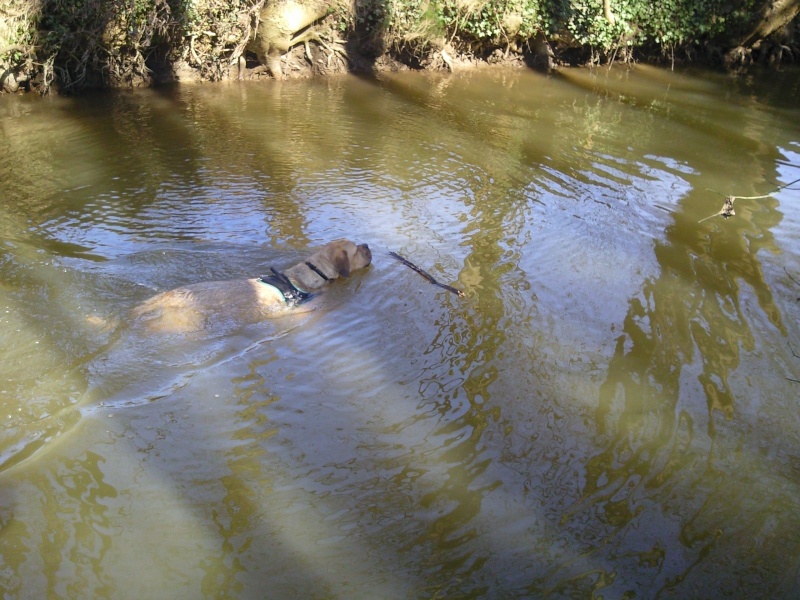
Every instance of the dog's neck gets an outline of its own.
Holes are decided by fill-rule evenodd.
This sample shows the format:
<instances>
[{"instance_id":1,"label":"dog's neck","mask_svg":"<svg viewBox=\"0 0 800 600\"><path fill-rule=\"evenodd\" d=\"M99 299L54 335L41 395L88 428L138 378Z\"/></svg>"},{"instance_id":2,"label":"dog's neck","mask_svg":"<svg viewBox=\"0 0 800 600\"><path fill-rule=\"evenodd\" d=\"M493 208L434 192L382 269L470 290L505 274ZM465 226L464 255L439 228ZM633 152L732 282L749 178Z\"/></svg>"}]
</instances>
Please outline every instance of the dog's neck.
<instances>
[{"instance_id":1,"label":"dog's neck","mask_svg":"<svg viewBox=\"0 0 800 600\"><path fill-rule=\"evenodd\" d=\"M331 279L325 275L321 270L321 269L309 261L305 261L305 265L324 280L327 282Z\"/></svg>"},{"instance_id":2,"label":"dog's neck","mask_svg":"<svg viewBox=\"0 0 800 600\"><path fill-rule=\"evenodd\" d=\"M271 268L272 274L270 275L258 278L258 281L276 288L281 292L284 297L286 303L291 306L299 304L311 298L313 294L299 289L293 283L286 275L278 271L274 267Z\"/></svg>"}]
</instances>

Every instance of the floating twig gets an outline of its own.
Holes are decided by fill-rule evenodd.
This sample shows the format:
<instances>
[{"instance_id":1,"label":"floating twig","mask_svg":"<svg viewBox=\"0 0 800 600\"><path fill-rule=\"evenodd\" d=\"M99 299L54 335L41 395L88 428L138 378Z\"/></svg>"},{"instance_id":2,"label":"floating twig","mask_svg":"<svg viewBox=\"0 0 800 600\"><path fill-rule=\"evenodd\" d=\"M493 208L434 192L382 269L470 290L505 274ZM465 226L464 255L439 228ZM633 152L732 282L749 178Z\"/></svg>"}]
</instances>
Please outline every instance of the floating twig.
<instances>
[{"instance_id":1,"label":"floating twig","mask_svg":"<svg viewBox=\"0 0 800 600\"><path fill-rule=\"evenodd\" d=\"M704 218L697 222L702 224L702 222L717 216L721 216L726 219L736 214L733 205L736 197L732 196L726 196L722 209L718 212Z\"/></svg>"},{"instance_id":2,"label":"floating twig","mask_svg":"<svg viewBox=\"0 0 800 600\"><path fill-rule=\"evenodd\" d=\"M736 196L730 195L725 197L724 203L722 208L720 211L702 219L697 223L702 223L702 222L717 216L721 216L726 219L734 215L735 215L733 204L735 200L752 200L768 198L776 193L797 183L800 182L800 178L778 187L769 193L764 195L744 197L745 196Z\"/></svg>"},{"instance_id":3,"label":"floating twig","mask_svg":"<svg viewBox=\"0 0 800 600\"><path fill-rule=\"evenodd\" d=\"M799 281L792 276L789 272L787 268L784 265L784 270L787 275L795 284L800 285L800 281Z\"/></svg>"},{"instance_id":4,"label":"floating twig","mask_svg":"<svg viewBox=\"0 0 800 600\"><path fill-rule=\"evenodd\" d=\"M465 297L465 293L461 290L440 282L427 272L398 254L390 250L389 255L401 262L401 263L415 271L421 275L431 283L455 294L459 297Z\"/></svg>"},{"instance_id":5,"label":"floating twig","mask_svg":"<svg viewBox=\"0 0 800 600\"><path fill-rule=\"evenodd\" d=\"M790 342L788 345L792 354L795 358L800 358L800 354L799 356L794 350ZM786 380L796 383L800 384L800 380L794 379L795 378L786 377Z\"/></svg>"}]
</instances>

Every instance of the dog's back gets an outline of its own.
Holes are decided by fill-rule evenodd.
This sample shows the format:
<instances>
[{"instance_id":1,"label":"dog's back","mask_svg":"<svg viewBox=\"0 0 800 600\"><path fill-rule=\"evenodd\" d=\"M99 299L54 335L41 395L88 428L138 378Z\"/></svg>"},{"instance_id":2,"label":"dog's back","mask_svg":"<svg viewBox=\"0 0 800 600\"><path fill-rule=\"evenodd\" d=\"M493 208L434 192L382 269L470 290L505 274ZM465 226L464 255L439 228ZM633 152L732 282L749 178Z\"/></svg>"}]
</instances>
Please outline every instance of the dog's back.
<instances>
[{"instance_id":1,"label":"dog's back","mask_svg":"<svg viewBox=\"0 0 800 600\"><path fill-rule=\"evenodd\" d=\"M235 280L198 283L180 287L154 296L135 308L132 314L136 323L141 323L149 330L167 332L189 332L206 328L210 319L222 319L243 324L253 323L286 311L295 305L287 301L286 294L266 280L252 278ZM367 267L371 262L371 251L366 244L357 245L349 240L337 240L326 245L306 260L284 271L282 275L303 294L323 287L340 276L348 277L352 271Z\"/></svg>"}]
</instances>

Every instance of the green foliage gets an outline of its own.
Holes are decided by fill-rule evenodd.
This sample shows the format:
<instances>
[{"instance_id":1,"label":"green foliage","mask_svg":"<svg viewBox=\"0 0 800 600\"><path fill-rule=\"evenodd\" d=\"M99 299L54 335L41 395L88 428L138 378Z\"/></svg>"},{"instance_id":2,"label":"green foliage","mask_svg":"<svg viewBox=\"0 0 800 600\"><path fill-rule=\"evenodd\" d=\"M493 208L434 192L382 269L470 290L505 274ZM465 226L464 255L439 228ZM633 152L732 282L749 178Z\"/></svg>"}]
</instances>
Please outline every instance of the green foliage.
<instances>
[{"instance_id":1,"label":"green foliage","mask_svg":"<svg viewBox=\"0 0 800 600\"><path fill-rule=\"evenodd\" d=\"M531 38L540 31L546 30L548 26L544 17L546 8L540 0L490 0L476 4L472 4L450 0L444 0L444 13L448 20L448 29L453 33L468 37L481 44L492 46L506 45L518 39L522 40Z\"/></svg>"},{"instance_id":2,"label":"green foliage","mask_svg":"<svg viewBox=\"0 0 800 600\"><path fill-rule=\"evenodd\" d=\"M629 47L647 45L665 48L695 44L725 37L744 28L758 7L767 0L612 0L610 4L612 19L607 18L601 0L356 0L355 16L360 30L394 40L444 37L472 50L487 50L529 40L540 32L549 37L556 35L574 47L587 47L603 52L609 52L622 46Z\"/></svg>"},{"instance_id":3,"label":"green foliage","mask_svg":"<svg viewBox=\"0 0 800 600\"><path fill-rule=\"evenodd\" d=\"M603 0L353 0L353 4L330 0L330 20L342 34L356 38L364 50L372 40L376 54L388 49L410 51L421 58L449 44L466 53L486 54L497 48L520 50L535 36L556 42L560 49L590 49L593 56L616 56L620 49L655 47L668 52L705 43L729 46L751 28L770 0L610 0L610 15L606 13ZM63 89L77 89L90 85L134 85L148 80L155 55L166 62L181 61L198 69L209 80L223 76L232 59L241 55L252 36L257 14L266 3L282 0L6 0L0 21L0 69L6 72L39 71L45 90L52 79L58 79Z\"/></svg>"},{"instance_id":4,"label":"green foliage","mask_svg":"<svg viewBox=\"0 0 800 600\"><path fill-rule=\"evenodd\" d=\"M44 89L55 79L66 92L89 86L113 86L146 84L152 76L153 56L164 62L184 61L198 68L209 79L218 78L227 66L226 61L237 47L242 50L251 32L252 12L263 5L264 0L41 0L39 16L39 43L36 52L45 75Z\"/></svg>"},{"instance_id":5,"label":"green foliage","mask_svg":"<svg viewBox=\"0 0 800 600\"><path fill-rule=\"evenodd\" d=\"M375 46L379 49L390 47L400 50L410 50L415 53L423 53L431 46L444 39L445 29L440 4L434 0L356 0L354 15L355 23L350 29L360 32L364 37L372 39Z\"/></svg>"},{"instance_id":6,"label":"green foliage","mask_svg":"<svg viewBox=\"0 0 800 600\"><path fill-rule=\"evenodd\" d=\"M41 11L39 56L44 57L45 71L50 64L63 90L79 89L86 86L131 84L139 80L146 80L148 75L147 58L154 48L171 41L174 23L171 17L171 9L166 0L44 0Z\"/></svg>"},{"instance_id":7,"label":"green foliage","mask_svg":"<svg viewBox=\"0 0 800 600\"><path fill-rule=\"evenodd\" d=\"M623 15L628 13L627 1L614 2L612 9L616 19L613 24L604 16L602 0L583 0L578 2L572 2L566 11L565 20L566 28L578 45L606 50L610 49L624 36L631 33L630 27Z\"/></svg>"},{"instance_id":8,"label":"green foliage","mask_svg":"<svg viewBox=\"0 0 800 600\"><path fill-rule=\"evenodd\" d=\"M662 0L655 2L648 0L613 0L610 7L614 16L614 24L604 17L602 0L580 0L572 2L562 2L558 11L576 43L607 51L622 44L629 45L653 45L670 48L713 40L733 33L744 28L752 17L757 0Z\"/></svg>"},{"instance_id":9,"label":"green foliage","mask_svg":"<svg viewBox=\"0 0 800 600\"><path fill-rule=\"evenodd\" d=\"M489 48L508 45L513 42L529 39L541 31L552 31L554 22L547 11L544 0L390 0L356 0L356 20L358 29L374 36L381 36L388 39L390 45L412 45L418 47L439 46L446 41L452 41L471 48Z\"/></svg>"},{"instance_id":10,"label":"green foliage","mask_svg":"<svg viewBox=\"0 0 800 600\"><path fill-rule=\"evenodd\" d=\"M173 54L181 60L194 67L198 68L205 78L213 80L221 78L224 74L231 56L241 54L252 33L251 26L254 20L254 16L264 4L264 0L178 0L173 13L178 26L175 38L180 42Z\"/></svg>"},{"instance_id":11,"label":"green foliage","mask_svg":"<svg viewBox=\"0 0 800 600\"><path fill-rule=\"evenodd\" d=\"M387 12L384 8L383 3L375 0L355 0L354 5L354 17L355 23L352 29L357 30L369 35L374 34L383 30L387 21ZM347 29L346 23L347 15L343 15L343 25L339 28L343 31Z\"/></svg>"},{"instance_id":12,"label":"green foliage","mask_svg":"<svg viewBox=\"0 0 800 600\"><path fill-rule=\"evenodd\" d=\"M741 0L736 3L725 0L664 0L658 3L637 2L631 4L630 19L639 24L644 40L663 46L670 46L696 43L732 34L744 27L751 17L755 4L755 0Z\"/></svg>"},{"instance_id":13,"label":"green foliage","mask_svg":"<svg viewBox=\"0 0 800 600\"><path fill-rule=\"evenodd\" d=\"M37 39L38 21L38 12L32 0L6 0L0 11L0 74L7 72L14 72L18 73L24 69L34 51Z\"/></svg>"}]
</instances>

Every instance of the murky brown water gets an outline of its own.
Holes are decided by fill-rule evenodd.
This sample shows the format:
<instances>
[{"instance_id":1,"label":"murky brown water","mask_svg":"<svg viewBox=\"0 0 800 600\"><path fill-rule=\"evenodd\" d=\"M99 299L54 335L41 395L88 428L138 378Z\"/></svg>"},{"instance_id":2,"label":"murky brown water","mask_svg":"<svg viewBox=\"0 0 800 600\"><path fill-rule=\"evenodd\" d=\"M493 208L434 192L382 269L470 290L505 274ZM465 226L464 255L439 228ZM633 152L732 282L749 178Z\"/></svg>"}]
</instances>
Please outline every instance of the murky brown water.
<instances>
[{"instance_id":1,"label":"murky brown water","mask_svg":"<svg viewBox=\"0 0 800 600\"><path fill-rule=\"evenodd\" d=\"M790 597L800 583L800 185L758 200L736 200L736 217L697 222L722 208L723 195L758 196L800 177L800 71L737 81L714 73L672 73L641 66L634 71L568 71L551 78L523 70L451 76L403 74L309 82L213 85L67 99L1 98L0 311L0 587L7 598L263 598ZM126 311L155 292L189 282L252 276L297 262L313 248L342 235L372 246L372 268L333 286L314 312L237 329L222 321L203 334L150 337L128 326ZM393 249L466 292L464 300L432 285L387 255ZM120 324L101 330L87 316Z\"/></svg>"}]
</instances>

